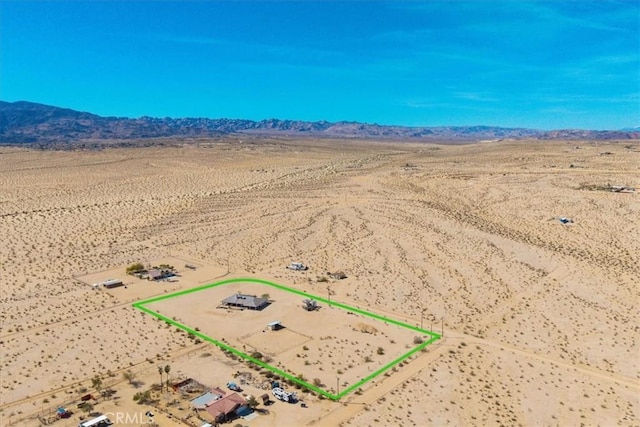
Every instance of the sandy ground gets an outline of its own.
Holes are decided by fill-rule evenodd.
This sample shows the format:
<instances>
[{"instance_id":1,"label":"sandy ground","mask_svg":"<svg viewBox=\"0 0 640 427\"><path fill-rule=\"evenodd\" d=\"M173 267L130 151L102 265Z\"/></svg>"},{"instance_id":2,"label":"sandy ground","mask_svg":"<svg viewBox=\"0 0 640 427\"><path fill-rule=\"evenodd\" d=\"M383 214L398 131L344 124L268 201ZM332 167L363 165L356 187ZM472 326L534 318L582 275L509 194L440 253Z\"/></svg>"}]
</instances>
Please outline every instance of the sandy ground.
<instances>
[{"instance_id":1,"label":"sandy ground","mask_svg":"<svg viewBox=\"0 0 640 427\"><path fill-rule=\"evenodd\" d=\"M75 402L97 374L116 389L119 399L99 403L95 409L106 413L118 406L132 412L141 408L130 399L137 389L122 380L122 371L134 370L145 388L158 380L157 366L171 365L176 376L193 376L210 386L223 386L242 364L131 307L131 301L232 276L262 277L322 296L328 284L316 281L328 271L344 270L348 279L328 282L333 299L438 331L444 327L445 339L362 392L335 403L309 396L309 409L277 403L247 425L640 425L640 357L637 277L640 273L640 196L588 189L617 183L640 188L640 147L638 143L534 142L487 142L461 146L282 140L276 141L214 143L83 152L55 152L0 148L1 314L0 425L40 425L36 416L64 403ZM174 263L181 273L175 282L154 283L123 276L125 266L133 262L158 263ZM90 284L118 276L129 281L126 288L94 291ZM336 341L350 342L361 332L336 328ZM294 260L310 265L308 272L293 272L282 268ZM348 359L349 348L334 347L335 357ZM157 416L159 425L174 425L178 421ZM73 418L54 425L77 425L78 409ZM312 328L302 321L294 327L297 333ZM186 263L198 266L194 272L183 267ZM575 220L561 225L559 216Z\"/></svg>"}]
</instances>

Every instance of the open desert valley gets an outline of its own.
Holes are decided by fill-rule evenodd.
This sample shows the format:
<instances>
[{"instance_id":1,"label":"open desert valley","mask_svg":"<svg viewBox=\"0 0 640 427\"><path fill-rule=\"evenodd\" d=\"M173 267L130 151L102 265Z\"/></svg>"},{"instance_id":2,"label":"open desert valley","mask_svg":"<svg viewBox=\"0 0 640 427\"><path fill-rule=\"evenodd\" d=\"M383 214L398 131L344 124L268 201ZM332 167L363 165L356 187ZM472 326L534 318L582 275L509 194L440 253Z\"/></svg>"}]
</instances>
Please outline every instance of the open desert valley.
<instances>
[{"instance_id":1,"label":"open desert valley","mask_svg":"<svg viewBox=\"0 0 640 427\"><path fill-rule=\"evenodd\" d=\"M0 147L1 316L0 335L0 426L71 426L106 415L116 425L200 426L225 420L241 426L437 426L442 425L603 426L640 424L640 322L638 279L640 272L640 149L638 142L490 141L467 144L426 144L339 140L244 139L168 142L160 146L61 151ZM230 400L251 405L250 415L232 417L214 400ZM245 294L265 303L256 311L222 301ZM295 404L276 399L270 385L275 380L298 396ZM219 396L198 407L197 399L213 393ZM317 301L318 310L305 310L304 299ZM129 275L126 268L136 264L145 272ZM232 381L243 390L235 392L226 387ZM300 262L309 269L285 268Z\"/></svg>"}]
</instances>

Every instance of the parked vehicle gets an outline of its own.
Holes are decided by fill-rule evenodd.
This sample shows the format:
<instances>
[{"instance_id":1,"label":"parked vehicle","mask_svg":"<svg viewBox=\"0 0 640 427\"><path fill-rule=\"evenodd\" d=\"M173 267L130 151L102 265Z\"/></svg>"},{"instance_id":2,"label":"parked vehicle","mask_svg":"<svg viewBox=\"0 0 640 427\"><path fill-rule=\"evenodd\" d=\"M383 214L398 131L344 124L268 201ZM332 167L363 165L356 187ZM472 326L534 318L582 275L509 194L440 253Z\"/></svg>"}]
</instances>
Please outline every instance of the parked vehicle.
<instances>
[{"instance_id":1,"label":"parked vehicle","mask_svg":"<svg viewBox=\"0 0 640 427\"><path fill-rule=\"evenodd\" d=\"M240 392L243 390L234 382L228 382L227 385L228 388L233 391Z\"/></svg>"},{"instance_id":2,"label":"parked vehicle","mask_svg":"<svg viewBox=\"0 0 640 427\"><path fill-rule=\"evenodd\" d=\"M291 270L298 271L303 271L308 269L308 267L301 263L297 262L292 262L287 268Z\"/></svg>"},{"instance_id":3,"label":"parked vehicle","mask_svg":"<svg viewBox=\"0 0 640 427\"><path fill-rule=\"evenodd\" d=\"M288 392L284 390L281 388L273 388L272 391L273 395L278 399L285 402L292 403L296 403L297 401L297 397L295 392Z\"/></svg>"}]
</instances>

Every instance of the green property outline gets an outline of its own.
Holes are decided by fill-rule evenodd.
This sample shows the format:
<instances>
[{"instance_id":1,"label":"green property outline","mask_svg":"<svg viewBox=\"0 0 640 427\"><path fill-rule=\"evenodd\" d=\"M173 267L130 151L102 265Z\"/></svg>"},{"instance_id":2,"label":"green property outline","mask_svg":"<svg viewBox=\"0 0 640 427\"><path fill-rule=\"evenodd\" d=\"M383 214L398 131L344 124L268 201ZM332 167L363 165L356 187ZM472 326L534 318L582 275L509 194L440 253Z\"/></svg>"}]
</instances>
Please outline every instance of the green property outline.
<instances>
[{"instance_id":1,"label":"green property outline","mask_svg":"<svg viewBox=\"0 0 640 427\"><path fill-rule=\"evenodd\" d=\"M224 280L193 288L151 298L133 303L132 306L138 309L200 338L268 370L301 386L318 393L332 400L337 401L342 397L365 384L426 347L435 341L441 338L440 334L413 326L409 324L341 303L313 295L306 292L284 286L265 280L253 278L236 278ZM222 342L208 336L146 307L144 305L204 290L215 287L238 282L250 282L264 285L296 294L333 306L415 331L425 335L429 335L431 338L380 368L337 394L332 394L318 387L240 351Z\"/></svg>"}]
</instances>

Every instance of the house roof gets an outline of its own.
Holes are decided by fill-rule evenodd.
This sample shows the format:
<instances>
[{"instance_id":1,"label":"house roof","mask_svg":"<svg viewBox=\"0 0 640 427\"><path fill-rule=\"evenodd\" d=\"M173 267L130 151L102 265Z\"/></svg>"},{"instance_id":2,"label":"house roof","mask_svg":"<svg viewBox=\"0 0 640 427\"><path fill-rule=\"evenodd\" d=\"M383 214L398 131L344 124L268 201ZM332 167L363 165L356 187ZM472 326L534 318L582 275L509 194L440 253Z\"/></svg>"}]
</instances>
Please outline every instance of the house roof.
<instances>
[{"instance_id":1,"label":"house roof","mask_svg":"<svg viewBox=\"0 0 640 427\"><path fill-rule=\"evenodd\" d=\"M222 397L225 393L218 389L213 389L213 390L203 394L191 400L190 402L193 408L198 409L204 409L211 404Z\"/></svg>"},{"instance_id":2,"label":"house roof","mask_svg":"<svg viewBox=\"0 0 640 427\"><path fill-rule=\"evenodd\" d=\"M84 422L79 423L83 427L89 427L98 425L102 423L106 423L111 421L109 419L106 415L102 415L100 416Z\"/></svg>"},{"instance_id":3,"label":"house roof","mask_svg":"<svg viewBox=\"0 0 640 427\"><path fill-rule=\"evenodd\" d=\"M268 303L267 299L259 297L252 295L248 295L237 293L227 298L222 301L223 304L241 306L251 308L259 308L263 306Z\"/></svg>"},{"instance_id":4,"label":"house roof","mask_svg":"<svg viewBox=\"0 0 640 427\"><path fill-rule=\"evenodd\" d=\"M159 269L153 269L148 271L148 276L153 279L162 278L163 276L163 274L161 270Z\"/></svg>"},{"instance_id":5,"label":"house roof","mask_svg":"<svg viewBox=\"0 0 640 427\"><path fill-rule=\"evenodd\" d=\"M232 393L214 402L205 408L206 411L215 418L217 418L221 415L226 415L232 413L240 406L246 404L246 400L241 396L236 393Z\"/></svg>"}]
</instances>

